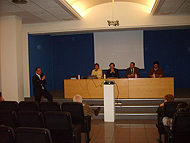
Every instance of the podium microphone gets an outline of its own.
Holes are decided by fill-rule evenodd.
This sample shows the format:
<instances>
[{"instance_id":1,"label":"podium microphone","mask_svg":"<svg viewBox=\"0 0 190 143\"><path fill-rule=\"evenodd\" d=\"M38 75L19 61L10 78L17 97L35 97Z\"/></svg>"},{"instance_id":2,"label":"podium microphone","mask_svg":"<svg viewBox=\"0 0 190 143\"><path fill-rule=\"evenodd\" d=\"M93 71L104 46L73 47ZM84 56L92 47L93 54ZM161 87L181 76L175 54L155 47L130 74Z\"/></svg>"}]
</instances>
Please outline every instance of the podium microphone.
<instances>
[{"instance_id":1,"label":"podium microphone","mask_svg":"<svg viewBox=\"0 0 190 143\"><path fill-rule=\"evenodd\" d=\"M82 78L83 79L85 79L85 75L87 71L87 69L86 69Z\"/></svg>"}]
</instances>

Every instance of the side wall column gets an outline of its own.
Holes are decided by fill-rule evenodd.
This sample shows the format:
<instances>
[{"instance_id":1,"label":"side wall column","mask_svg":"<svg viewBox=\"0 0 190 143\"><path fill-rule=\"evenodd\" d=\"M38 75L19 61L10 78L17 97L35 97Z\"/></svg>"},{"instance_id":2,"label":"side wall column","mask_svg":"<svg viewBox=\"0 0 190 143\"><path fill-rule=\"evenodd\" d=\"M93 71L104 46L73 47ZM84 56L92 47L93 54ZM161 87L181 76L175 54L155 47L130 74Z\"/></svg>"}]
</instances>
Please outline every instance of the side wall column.
<instances>
[{"instance_id":1,"label":"side wall column","mask_svg":"<svg viewBox=\"0 0 190 143\"><path fill-rule=\"evenodd\" d=\"M23 60L22 39L22 21L19 17L13 16L9 16L5 17L2 17L0 23L0 38L1 36L0 43L0 48L0 53L1 61L0 59L1 65L1 72L0 70L1 78L1 87L4 99L8 101L9 100L19 101L24 100L23 83Z\"/></svg>"}]
</instances>

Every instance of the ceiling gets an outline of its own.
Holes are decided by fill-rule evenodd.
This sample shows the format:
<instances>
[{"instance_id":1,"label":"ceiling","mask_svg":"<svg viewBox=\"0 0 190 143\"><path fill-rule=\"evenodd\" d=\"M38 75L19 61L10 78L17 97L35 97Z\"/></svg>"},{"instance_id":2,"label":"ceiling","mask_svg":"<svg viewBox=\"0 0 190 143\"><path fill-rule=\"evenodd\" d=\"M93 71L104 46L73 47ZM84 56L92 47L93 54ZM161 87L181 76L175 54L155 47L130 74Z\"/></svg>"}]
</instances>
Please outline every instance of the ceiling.
<instances>
[{"instance_id":1,"label":"ceiling","mask_svg":"<svg viewBox=\"0 0 190 143\"><path fill-rule=\"evenodd\" d=\"M0 0L0 17L7 16L15 15L22 18L23 25L24 24L41 23L56 22L63 21L78 20L82 18L82 16L78 13L81 13L87 9L98 5L111 2L111 0L57 0L27 0L28 4L16 4L12 3L12 0ZM190 13L190 0L156 0L156 1L153 8L151 13L153 16L156 15L189 15ZM131 2L145 5L149 7L152 7L153 0L115 0L115 2ZM77 4L80 9L81 10L77 10Z\"/></svg>"}]
</instances>

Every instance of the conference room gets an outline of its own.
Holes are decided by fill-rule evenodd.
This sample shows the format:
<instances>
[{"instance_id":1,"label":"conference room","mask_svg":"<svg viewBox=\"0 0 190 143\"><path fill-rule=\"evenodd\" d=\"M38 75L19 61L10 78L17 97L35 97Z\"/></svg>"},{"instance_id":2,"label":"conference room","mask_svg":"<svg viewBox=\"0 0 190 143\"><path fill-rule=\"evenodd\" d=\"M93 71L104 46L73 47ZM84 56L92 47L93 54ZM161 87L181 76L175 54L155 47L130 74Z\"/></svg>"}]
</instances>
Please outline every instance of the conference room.
<instances>
[{"instance_id":1,"label":"conference room","mask_svg":"<svg viewBox=\"0 0 190 143\"><path fill-rule=\"evenodd\" d=\"M175 98L175 102L190 102L190 82L189 84L190 72L190 27L189 4L189 0L146 0L142 1L136 0L95 1L79 0L48 0L45 2L42 0L29 0L24 4L15 3L9 0L2 0L0 3L0 19L1 28L0 37L1 41L0 46L0 91L5 101L16 101L18 104L23 101L34 102L35 98L33 91L33 87L32 78L35 74L35 68L40 67L47 81L46 88L53 98L53 102L57 102L62 110L62 103L67 102L72 103L74 96L78 94L82 96L82 102L87 104L91 108L95 110L101 106L98 116L93 115L91 122L91 129L89 133L90 142L134 142L153 143L165 140L165 135L159 132L155 124L158 124L158 115L156 112L160 104L164 102L164 96L171 93ZM106 74L112 61L119 72L119 78L105 78L96 79L90 78L95 63L98 63L103 75ZM112 122L105 121L105 86L112 87L114 111L108 115L114 114ZM154 61L159 61L159 67L163 69L164 76L160 78L152 78L148 77L150 69L154 67ZM140 76L136 78L126 78L126 69L130 67L131 62L135 62L135 67L139 67ZM87 134L81 133L81 142L86 142ZM43 96L39 105L43 102L48 102ZM105 81L115 83L106 85ZM112 97L110 93L108 97Z\"/></svg>"}]
</instances>

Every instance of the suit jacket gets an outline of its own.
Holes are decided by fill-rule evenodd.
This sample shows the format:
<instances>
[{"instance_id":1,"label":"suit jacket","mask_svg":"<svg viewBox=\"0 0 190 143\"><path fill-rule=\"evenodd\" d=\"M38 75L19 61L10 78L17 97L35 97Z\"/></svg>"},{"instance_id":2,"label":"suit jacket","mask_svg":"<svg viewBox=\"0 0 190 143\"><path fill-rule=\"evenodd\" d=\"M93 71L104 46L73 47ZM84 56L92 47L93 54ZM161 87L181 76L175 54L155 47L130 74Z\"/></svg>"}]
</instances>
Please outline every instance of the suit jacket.
<instances>
[{"instance_id":1,"label":"suit jacket","mask_svg":"<svg viewBox=\"0 0 190 143\"><path fill-rule=\"evenodd\" d=\"M47 83L45 79L44 80L40 80L38 76L36 74L32 77L33 89L33 93L36 97L36 95L39 96L40 96L42 91L45 90L46 90L45 87L45 86ZM44 89L42 89L42 85L44 88Z\"/></svg>"},{"instance_id":2,"label":"suit jacket","mask_svg":"<svg viewBox=\"0 0 190 143\"><path fill-rule=\"evenodd\" d=\"M140 76L139 68L135 67L134 68L134 75L136 73L139 78ZM132 73L130 68L127 68L125 77L127 78L129 74L130 76Z\"/></svg>"},{"instance_id":3,"label":"suit jacket","mask_svg":"<svg viewBox=\"0 0 190 143\"><path fill-rule=\"evenodd\" d=\"M158 67L158 70L156 71L155 72L154 68L151 68L149 73L148 76L149 77L150 77L154 74L152 73L155 73L155 77L158 78L160 74L161 75L162 75L163 78L164 74L162 68Z\"/></svg>"},{"instance_id":4,"label":"suit jacket","mask_svg":"<svg viewBox=\"0 0 190 143\"><path fill-rule=\"evenodd\" d=\"M114 68L115 73L113 73L113 77L118 77L119 79L119 74L118 69ZM106 77L109 78L107 77L112 77L112 74L110 73L111 71L111 69L108 69L106 73Z\"/></svg>"}]
</instances>

